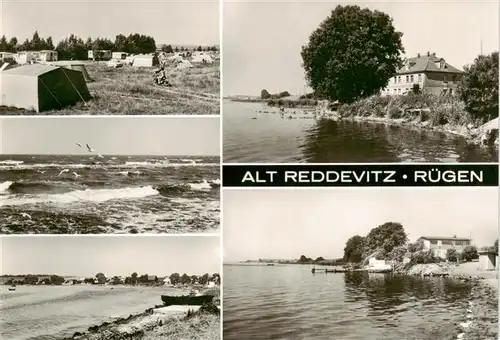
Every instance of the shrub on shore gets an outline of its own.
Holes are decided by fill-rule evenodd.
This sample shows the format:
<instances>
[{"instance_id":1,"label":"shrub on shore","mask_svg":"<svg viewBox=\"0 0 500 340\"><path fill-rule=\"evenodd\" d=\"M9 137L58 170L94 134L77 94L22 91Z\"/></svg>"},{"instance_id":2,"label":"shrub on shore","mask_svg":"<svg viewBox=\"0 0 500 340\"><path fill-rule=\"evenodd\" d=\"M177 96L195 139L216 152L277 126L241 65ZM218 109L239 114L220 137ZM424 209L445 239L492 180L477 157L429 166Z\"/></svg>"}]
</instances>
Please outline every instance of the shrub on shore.
<instances>
[{"instance_id":1,"label":"shrub on shore","mask_svg":"<svg viewBox=\"0 0 500 340\"><path fill-rule=\"evenodd\" d=\"M314 99L300 99L296 100L280 98L281 99L269 99L267 103L269 106L273 106L289 108L302 107L312 106L316 106L318 105L318 101Z\"/></svg>"},{"instance_id":2,"label":"shrub on shore","mask_svg":"<svg viewBox=\"0 0 500 340\"><path fill-rule=\"evenodd\" d=\"M442 96L425 93L410 93L406 95L389 97L378 95L362 99L351 104L344 104L340 106L338 112L340 116L344 118L351 117L369 117L395 119L402 119L409 121L427 122L432 126L436 126L448 124L461 125L466 125L470 123L474 125L479 125L482 121L473 118L465 109L465 105L458 98L451 96Z\"/></svg>"}]
</instances>

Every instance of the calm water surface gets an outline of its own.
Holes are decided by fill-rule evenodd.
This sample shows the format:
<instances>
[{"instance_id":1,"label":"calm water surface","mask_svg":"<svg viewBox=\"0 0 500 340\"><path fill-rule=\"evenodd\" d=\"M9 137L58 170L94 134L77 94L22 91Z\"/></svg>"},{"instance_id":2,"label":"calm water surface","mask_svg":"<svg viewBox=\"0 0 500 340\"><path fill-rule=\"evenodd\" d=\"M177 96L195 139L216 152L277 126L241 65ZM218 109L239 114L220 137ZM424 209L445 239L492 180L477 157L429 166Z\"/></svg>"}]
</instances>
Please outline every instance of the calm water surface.
<instances>
[{"instance_id":1,"label":"calm water surface","mask_svg":"<svg viewBox=\"0 0 500 340\"><path fill-rule=\"evenodd\" d=\"M260 111L272 111L272 108L260 103L245 103L224 101L224 161L237 163L254 162L281 163L302 162L306 163L351 162L498 162L497 150L481 148L468 144L464 138L438 132L424 131L381 124L361 122L322 120L311 119L313 115L303 115L297 119L282 118L279 114L256 112Z\"/></svg>"},{"instance_id":2,"label":"calm water surface","mask_svg":"<svg viewBox=\"0 0 500 340\"><path fill-rule=\"evenodd\" d=\"M325 339L348 340L444 340L456 338L457 323L464 321L464 314L467 307L470 287L458 282L441 278L418 278L366 273L332 274L317 273L313 275L309 266L289 265L264 266L233 265L224 267L224 339Z\"/></svg>"},{"instance_id":3,"label":"calm water surface","mask_svg":"<svg viewBox=\"0 0 500 340\"><path fill-rule=\"evenodd\" d=\"M121 287L115 286L112 290L109 286L76 285L72 286L17 286L16 292L7 291L7 286L0 287L0 339L33 340L51 340L74 335L75 331L83 332L90 326L113 320L117 317L127 317L131 314L139 313L161 303L161 294L170 293L168 288L146 287Z\"/></svg>"}]
</instances>

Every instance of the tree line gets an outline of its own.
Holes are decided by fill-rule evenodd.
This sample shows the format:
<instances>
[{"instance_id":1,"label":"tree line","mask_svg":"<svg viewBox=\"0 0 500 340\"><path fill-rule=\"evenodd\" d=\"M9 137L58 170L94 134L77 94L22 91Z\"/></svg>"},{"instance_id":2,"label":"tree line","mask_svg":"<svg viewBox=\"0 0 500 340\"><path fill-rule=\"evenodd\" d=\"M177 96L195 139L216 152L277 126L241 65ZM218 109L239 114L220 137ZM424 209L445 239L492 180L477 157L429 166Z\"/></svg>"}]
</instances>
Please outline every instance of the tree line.
<instances>
[{"instance_id":1,"label":"tree line","mask_svg":"<svg viewBox=\"0 0 500 340\"><path fill-rule=\"evenodd\" d=\"M403 55L405 51L402 42L403 33L397 31L390 16L378 10L372 10L355 5L338 5L310 36L307 44L302 47L301 55L308 85L315 91L311 97L349 104L365 98L379 94L381 90L387 86L390 80L404 64ZM472 65L464 66L464 72L458 84L458 94L472 118L484 121L498 117L499 103L498 81L499 77L499 67L498 50L488 55L479 55Z\"/></svg>"},{"instance_id":2,"label":"tree line","mask_svg":"<svg viewBox=\"0 0 500 340\"><path fill-rule=\"evenodd\" d=\"M213 52L217 52L218 48L214 45L215 46L202 46L194 47L190 49L186 47L181 46L180 49L177 45L174 49L171 45L163 45L161 48L162 51L166 53L172 53L177 52L175 53L182 52L197 52L195 51L202 52L208 52L212 51Z\"/></svg>"},{"instance_id":3,"label":"tree line","mask_svg":"<svg viewBox=\"0 0 500 340\"><path fill-rule=\"evenodd\" d=\"M140 275L135 272L123 280L116 276L108 278L104 273L100 272L93 277L87 277L80 283L93 284L106 284L104 283L134 285L159 283L159 277L154 276L153 282L149 279L150 275L146 274ZM52 285L61 285L66 282L66 278L54 274L52 275L35 275L29 274L20 279L18 278L19 276L14 277L6 281L5 284L20 284L35 285L39 284ZM202 275L193 275L174 273L169 276L170 283L174 285L183 284L199 284L204 285L211 281L217 284L220 284L220 275L217 273L210 274L206 273ZM78 280L68 280L71 281L80 281Z\"/></svg>"}]
</instances>

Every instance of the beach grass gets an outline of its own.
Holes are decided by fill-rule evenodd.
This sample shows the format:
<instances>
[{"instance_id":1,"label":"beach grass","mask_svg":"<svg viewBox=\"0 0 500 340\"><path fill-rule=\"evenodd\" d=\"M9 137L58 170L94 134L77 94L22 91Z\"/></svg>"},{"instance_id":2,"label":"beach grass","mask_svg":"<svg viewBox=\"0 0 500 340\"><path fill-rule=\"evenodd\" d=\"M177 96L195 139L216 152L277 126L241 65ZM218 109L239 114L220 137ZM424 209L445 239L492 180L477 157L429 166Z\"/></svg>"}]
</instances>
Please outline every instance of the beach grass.
<instances>
[{"instance_id":1,"label":"beach grass","mask_svg":"<svg viewBox=\"0 0 500 340\"><path fill-rule=\"evenodd\" d=\"M138 68L127 66L112 69L102 62L89 62L84 65L93 81L87 84L92 98L85 103L81 102L73 106L59 110L53 110L40 113L28 110L0 107L0 114L5 115L123 115L215 115L219 114L220 82L220 64L218 60L211 64L202 64L186 69L177 69L173 65L166 67L165 74L172 87L157 86L153 83L154 69L150 67Z\"/></svg>"},{"instance_id":2,"label":"beach grass","mask_svg":"<svg viewBox=\"0 0 500 340\"><path fill-rule=\"evenodd\" d=\"M145 334L142 340L178 339L189 340L213 340L220 339L220 316L215 315L200 314L192 317L181 319L173 319L164 323L164 324Z\"/></svg>"}]
</instances>

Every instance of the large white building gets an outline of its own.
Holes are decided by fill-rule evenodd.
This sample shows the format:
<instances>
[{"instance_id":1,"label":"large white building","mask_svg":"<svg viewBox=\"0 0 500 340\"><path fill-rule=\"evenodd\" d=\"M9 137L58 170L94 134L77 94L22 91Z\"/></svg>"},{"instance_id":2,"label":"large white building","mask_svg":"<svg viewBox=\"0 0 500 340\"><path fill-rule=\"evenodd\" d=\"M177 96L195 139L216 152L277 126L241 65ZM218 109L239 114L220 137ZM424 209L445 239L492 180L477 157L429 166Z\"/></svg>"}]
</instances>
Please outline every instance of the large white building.
<instances>
[{"instance_id":1,"label":"large white building","mask_svg":"<svg viewBox=\"0 0 500 340\"><path fill-rule=\"evenodd\" d=\"M462 71L447 63L443 58L437 57L435 53L428 53L425 55L418 54L415 58L406 59L403 67L398 70L396 75L390 79L389 83L381 92L382 95L402 95L411 92L416 83L422 92L428 92L436 94L455 94L457 89L457 85L463 73Z\"/></svg>"}]
</instances>

